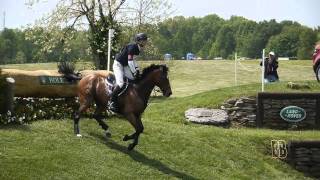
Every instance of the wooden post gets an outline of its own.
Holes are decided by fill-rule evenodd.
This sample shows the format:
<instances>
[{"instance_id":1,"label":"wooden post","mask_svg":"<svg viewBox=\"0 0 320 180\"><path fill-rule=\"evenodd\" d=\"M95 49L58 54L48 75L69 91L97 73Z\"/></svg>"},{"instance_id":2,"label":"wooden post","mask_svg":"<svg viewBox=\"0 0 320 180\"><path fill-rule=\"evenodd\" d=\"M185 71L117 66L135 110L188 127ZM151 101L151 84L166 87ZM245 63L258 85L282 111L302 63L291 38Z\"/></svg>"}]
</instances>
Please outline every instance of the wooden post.
<instances>
[{"instance_id":1,"label":"wooden post","mask_svg":"<svg viewBox=\"0 0 320 180\"><path fill-rule=\"evenodd\" d=\"M6 107L7 107L6 110L12 112L13 112L14 106L14 92L15 80L13 78L9 77L7 78L6 79Z\"/></svg>"},{"instance_id":2,"label":"wooden post","mask_svg":"<svg viewBox=\"0 0 320 180\"><path fill-rule=\"evenodd\" d=\"M8 112L9 110L12 114L13 110L14 96L14 87L15 81L13 78L7 77L9 78L3 78L1 84L2 84L1 88L1 92L2 92L0 96L1 101L0 104L0 113L2 113L3 114Z\"/></svg>"}]
</instances>

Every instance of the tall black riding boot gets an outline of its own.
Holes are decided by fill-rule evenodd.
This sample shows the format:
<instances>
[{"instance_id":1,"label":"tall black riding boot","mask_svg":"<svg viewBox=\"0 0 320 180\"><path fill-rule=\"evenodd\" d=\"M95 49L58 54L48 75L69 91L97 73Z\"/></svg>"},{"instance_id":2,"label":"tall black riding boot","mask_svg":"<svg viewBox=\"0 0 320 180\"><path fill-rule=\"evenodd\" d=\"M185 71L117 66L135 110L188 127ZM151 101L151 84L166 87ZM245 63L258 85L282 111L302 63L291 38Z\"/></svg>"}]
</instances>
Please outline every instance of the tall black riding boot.
<instances>
[{"instance_id":1,"label":"tall black riding boot","mask_svg":"<svg viewBox=\"0 0 320 180\"><path fill-rule=\"evenodd\" d=\"M117 84L110 95L111 99L110 97L109 109L114 112L118 112L118 107L117 98L119 93L121 89Z\"/></svg>"}]
</instances>

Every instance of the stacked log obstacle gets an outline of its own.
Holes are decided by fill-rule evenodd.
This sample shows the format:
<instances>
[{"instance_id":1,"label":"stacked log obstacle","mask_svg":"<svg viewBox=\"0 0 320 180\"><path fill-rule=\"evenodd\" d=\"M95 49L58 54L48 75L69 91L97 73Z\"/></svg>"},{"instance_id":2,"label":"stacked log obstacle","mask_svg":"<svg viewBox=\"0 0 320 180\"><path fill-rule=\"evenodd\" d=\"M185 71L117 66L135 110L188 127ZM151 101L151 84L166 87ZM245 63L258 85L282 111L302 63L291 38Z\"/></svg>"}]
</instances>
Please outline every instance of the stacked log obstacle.
<instances>
[{"instance_id":1,"label":"stacked log obstacle","mask_svg":"<svg viewBox=\"0 0 320 180\"><path fill-rule=\"evenodd\" d=\"M73 97L77 96L77 82L70 82L65 79L63 75L56 70L45 70L29 71L13 69L3 69L2 72L5 76L11 77L15 80L14 91L14 97L35 97L39 98L41 97L52 98L56 98ZM98 73L105 77L111 72L101 70L97 71L91 70L85 70L80 72L83 77L91 73Z\"/></svg>"}]
</instances>

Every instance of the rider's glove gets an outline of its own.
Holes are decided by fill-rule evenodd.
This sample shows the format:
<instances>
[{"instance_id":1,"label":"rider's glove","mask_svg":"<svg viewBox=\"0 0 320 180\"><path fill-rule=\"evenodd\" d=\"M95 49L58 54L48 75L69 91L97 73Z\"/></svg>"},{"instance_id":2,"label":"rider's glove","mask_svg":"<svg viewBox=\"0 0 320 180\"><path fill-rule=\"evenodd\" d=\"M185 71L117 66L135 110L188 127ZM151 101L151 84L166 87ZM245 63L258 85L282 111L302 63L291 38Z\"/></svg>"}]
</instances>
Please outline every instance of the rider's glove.
<instances>
[{"instance_id":1,"label":"rider's glove","mask_svg":"<svg viewBox=\"0 0 320 180\"><path fill-rule=\"evenodd\" d=\"M140 76L140 71L138 70L136 70L136 73L134 75L135 79L138 79Z\"/></svg>"}]
</instances>

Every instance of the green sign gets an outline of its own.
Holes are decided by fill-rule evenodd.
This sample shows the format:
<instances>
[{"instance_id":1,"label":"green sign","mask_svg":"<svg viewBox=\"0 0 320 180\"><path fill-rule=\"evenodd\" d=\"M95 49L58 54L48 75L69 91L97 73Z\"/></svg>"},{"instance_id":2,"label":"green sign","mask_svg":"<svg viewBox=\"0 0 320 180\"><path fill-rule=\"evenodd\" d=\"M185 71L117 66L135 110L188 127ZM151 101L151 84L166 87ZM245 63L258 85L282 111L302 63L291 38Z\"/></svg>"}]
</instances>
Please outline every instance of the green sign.
<instances>
[{"instance_id":1,"label":"green sign","mask_svg":"<svg viewBox=\"0 0 320 180\"><path fill-rule=\"evenodd\" d=\"M42 85L59 85L72 84L63 77L59 76L40 76L39 78L41 86Z\"/></svg>"},{"instance_id":2,"label":"green sign","mask_svg":"<svg viewBox=\"0 0 320 180\"><path fill-rule=\"evenodd\" d=\"M287 106L280 111L280 115L282 119L288 122L298 122L304 120L306 117L306 111L304 109L297 106Z\"/></svg>"}]
</instances>

